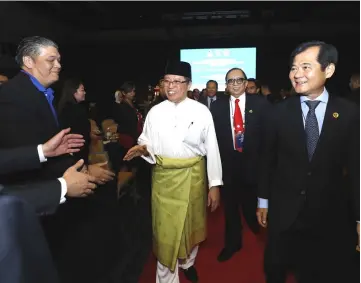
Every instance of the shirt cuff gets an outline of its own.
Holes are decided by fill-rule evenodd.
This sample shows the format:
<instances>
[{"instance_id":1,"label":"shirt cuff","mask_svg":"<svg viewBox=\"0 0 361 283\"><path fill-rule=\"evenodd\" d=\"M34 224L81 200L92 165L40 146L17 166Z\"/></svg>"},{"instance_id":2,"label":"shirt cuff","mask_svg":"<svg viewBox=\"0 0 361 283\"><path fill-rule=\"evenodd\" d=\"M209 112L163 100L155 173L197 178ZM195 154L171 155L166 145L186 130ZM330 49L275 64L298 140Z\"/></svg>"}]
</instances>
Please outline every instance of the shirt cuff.
<instances>
[{"instance_id":1,"label":"shirt cuff","mask_svg":"<svg viewBox=\"0 0 361 283\"><path fill-rule=\"evenodd\" d=\"M146 161L151 164L156 164L156 159L151 146L144 144L147 146L147 150L149 154L149 156L146 156L142 155L141 157Z\"/></svg>"},{"instance_id":2,"label":"shirt cuff","mask_svg":"<svg viewBox=\"0 0 361 283\"><path fill-rule=\"evenodd\" d=\"M268 208L268 199L258 198L258 208Z\"/></svg>"},{"instance_id":3,"label":"shirt cuff","mask_svg":"<svg viewBox=\"0 0 361 283\"><path fill-rule=\"evenodd\" d=\"M67 184L64 178L58 178L58 179L61 184L61 193L60 204L64 203L66 200L65 196L67 192Z\"/></svg>"},{"instance_id":4,"label":"shirt cuff","mask_svg":"<svg viewBox=\"0 0 361 283\"><path fill-rule=\"evenodd\" d=\"M218 187L223 185L223 184L222 180L211 180L208 185L209 187L209 189L213 187Z\"/></svg>"},{"instance_id":5,"label":"shirt cuff","mask_svg":"<svg viewBox=\"0 0 361 283\"><path fill-rule=\"evenodd\" d=\"M47 161L47 159L44 155L43 149L41 144L37 146L37 149L39 157L40 162L42 163Z\"/></svg>"}]
</instances>

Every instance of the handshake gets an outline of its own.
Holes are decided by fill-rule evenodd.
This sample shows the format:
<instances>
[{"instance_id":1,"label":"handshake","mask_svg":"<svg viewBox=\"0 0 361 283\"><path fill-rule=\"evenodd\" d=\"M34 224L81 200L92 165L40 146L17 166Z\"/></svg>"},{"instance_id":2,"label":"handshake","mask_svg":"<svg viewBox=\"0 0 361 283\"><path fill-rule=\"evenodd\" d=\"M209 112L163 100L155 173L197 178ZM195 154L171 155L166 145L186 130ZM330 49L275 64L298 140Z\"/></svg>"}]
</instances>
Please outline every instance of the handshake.
<instances>
[{"instance_id":1,"label":"handshake","mask_svg":"<svg viewBox=\"0 0 361 283\"><path fill-rule=\"evenodd\" d=\"M93 193L95 188L99 185L105 184L105 183L114 179L114 173L108 170L104 169L99 165L95 164L95 165L84 166L84 160L79 160L76 164L67 169L63 176L63 178L67 185L67 191L66 195L70 197L84 197L89 195Z\"/></svg>"},{"instance_id":2,"label":"handshake","mask_svg":"<svg viewBox=\"0 0 361 283\"><path fill-rule=\"evenodd\" d=\"M115 175L114 173L106 169L102 168L103 164L85 165L83 160L79 160L77 163L66 170L62 178L65 180L67 189L66 196L73 197L84 197L93 193L97 185L102 185L109 181L113 180ZM77 134L70 134L70 128L63 130L44 144L42 146L43 154L45 158L49 158L66 154L72 154L79 151L82 146L84 146L84 140L82 136Z\"/></svg>"}]
</instances>

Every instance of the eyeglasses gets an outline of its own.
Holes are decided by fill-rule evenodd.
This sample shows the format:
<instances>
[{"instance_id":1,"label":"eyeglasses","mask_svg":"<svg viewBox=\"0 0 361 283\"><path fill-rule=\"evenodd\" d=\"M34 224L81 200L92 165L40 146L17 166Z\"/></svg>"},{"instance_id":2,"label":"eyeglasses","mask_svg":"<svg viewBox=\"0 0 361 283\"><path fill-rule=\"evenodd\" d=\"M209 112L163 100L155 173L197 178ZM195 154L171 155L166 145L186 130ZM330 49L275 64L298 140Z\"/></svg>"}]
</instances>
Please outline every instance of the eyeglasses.
<instances>
[{"instance_id":1,"label":"eyeglasses","mask_svg":"<svg viewBox=\"0 0 361 283\"><path fill-rule=\"evenodd\" d=\"M177 81L179 80L170 81L166 79L163 80L164 85L168 85L167 86L171 84L172 83L177 86L181 85L181 84L189 82L187 80L185 81Z\"/></svg>"},{"instance_id":2,"label":"eyeglasses","mask_svg":"<svg viewBox=\"0 0 361 283\"><path fill-rule=\"evenodd\" d=\"M227 80L227 84L231 84L234 85L235 83L240 84L245 83L243 82L248 81L244 78L232 78Z\"/></svg>"}]
</instances>

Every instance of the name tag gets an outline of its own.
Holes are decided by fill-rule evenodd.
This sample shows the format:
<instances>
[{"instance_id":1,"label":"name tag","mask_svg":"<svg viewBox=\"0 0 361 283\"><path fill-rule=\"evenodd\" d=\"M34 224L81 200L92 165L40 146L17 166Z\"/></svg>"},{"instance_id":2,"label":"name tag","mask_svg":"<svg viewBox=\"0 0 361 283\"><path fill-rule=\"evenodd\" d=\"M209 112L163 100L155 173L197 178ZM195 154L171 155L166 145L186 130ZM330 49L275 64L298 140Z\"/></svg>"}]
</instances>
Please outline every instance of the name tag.
<instances>
[{"instance_id":1,"label":"name tag","mask_svg":"<svg viewBox=\"0 0 361 283\"><path fill-rule=\"evenodd\" d=\"M235 139L235 145L236 149L240 149L243 148L244 142L244 132L238 132L237 134L236 132Z\"/></svg>"}]
</instances>

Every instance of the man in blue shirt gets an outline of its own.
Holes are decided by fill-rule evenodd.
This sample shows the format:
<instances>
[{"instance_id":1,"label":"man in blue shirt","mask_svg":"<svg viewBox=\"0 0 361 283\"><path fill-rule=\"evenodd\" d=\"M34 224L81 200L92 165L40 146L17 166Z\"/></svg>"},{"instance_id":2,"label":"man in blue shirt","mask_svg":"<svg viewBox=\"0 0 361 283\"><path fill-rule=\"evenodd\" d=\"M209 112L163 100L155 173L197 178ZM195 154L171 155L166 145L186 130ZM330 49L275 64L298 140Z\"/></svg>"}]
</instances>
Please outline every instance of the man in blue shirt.
<instances>
[{"instance_id":1,"label":"man in blue shirt","mask_svg":"<svg viewBox=\"0 0 361 283\"><path fill-rule=\"evenodd\" d=\"M18 47L15 58L22 71L0 87L0 130L1 134L0 149L11 149L27 146L36 146L51 138L60 131L55 109L53 105L53 92L50 86L57 81L61 70L60 57L57 44L51 40L40 36L33 36L22 39ZM60 276L69 274L72 278L82 277L83 281L87 280L85 276L92 277L91 271L97 271L89 265L104 262L95 251L105 240L101 241L99 235L107 234L103 232L98 234L87 232L94 223L106 223L99 217L100 212L104 213L116 207L116 184L109 182L109 189L105 190L101 188L102 192L93 194L92 203L96 203L93 207L101 206L103 198L99 194L105 194L114 192L114 198L108 204L112 201L112 205L106 205L95 212L99 218L94 217L83 226L77 224L85 211L80 203L91 202L87 200L81 200L68 198L64 205L59 206L55 214L41 217L47 240L53 256L57 262L60 271ZM6 187L11 185L24 183L43 182L56 179L63 175L67 169L77 162L69 153L61 156L48 158L47 162L43 162L38 168L26 169L20 172L0 174L0 183ZM113 179L114 173L95 165L89 165L88 170L89 174L94 177L97 184L102 185ZM94 239L92 249L93 258L84 256L81 260L76 260L77 254L82 256L89 251L89 246L84 240ZM78 262L75 270L73 262ZM100 260L95 262L95 258ZM69 229L72 233L68 234ZM82 233L87 235L85 238Z\"/></svg>"},{"instance_id":2,"label":"man in blue shirt","mask_svg":"<svg viewBox=\"0 0 361 283\"><path fill-rule=\"evenodd\" d=\"M355 244L352 240L357 226L358 230L360 193L360 130L359 111L355 105L333 94L329 94L325 86L326 81L334 74L338 59L338 52L334 46L321 42L307 42L298 46L291 55L291 66L289 77L297 95L273 107L266 120L268 125L263 132L258 190L259 201L257 215L260 225L268 228L268 241L265 253L265 270L267 283L285 283L287 270L293 269L299 283L354 282L353 264L352 260L355 252ZM349 172L350 186L346 188L343 173L345 169ZM349 219L350 203L352 203L353 219L351 225Z\"/></svg>"}]
</instances>

